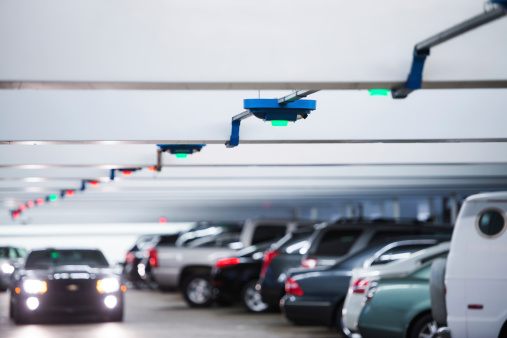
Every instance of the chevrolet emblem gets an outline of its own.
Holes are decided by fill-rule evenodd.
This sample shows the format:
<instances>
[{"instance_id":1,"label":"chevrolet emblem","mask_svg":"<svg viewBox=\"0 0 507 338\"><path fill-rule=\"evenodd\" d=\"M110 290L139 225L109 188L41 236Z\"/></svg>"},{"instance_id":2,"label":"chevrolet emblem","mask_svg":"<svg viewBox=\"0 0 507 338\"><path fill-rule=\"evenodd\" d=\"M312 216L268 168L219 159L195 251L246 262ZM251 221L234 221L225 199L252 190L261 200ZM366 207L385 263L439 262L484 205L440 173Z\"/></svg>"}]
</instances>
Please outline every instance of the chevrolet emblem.
<instances>
[{"instance_id":1,"label":"chevrolet emblem","mask_svg":"<svg viewBox=\"0 0 507 338\"><path fill-rule=\"evenodd\" d=\"M66 287L68 291L75 292L79 290L79 286L74 284L71 284Z\"/></svg>"}]
</instances>

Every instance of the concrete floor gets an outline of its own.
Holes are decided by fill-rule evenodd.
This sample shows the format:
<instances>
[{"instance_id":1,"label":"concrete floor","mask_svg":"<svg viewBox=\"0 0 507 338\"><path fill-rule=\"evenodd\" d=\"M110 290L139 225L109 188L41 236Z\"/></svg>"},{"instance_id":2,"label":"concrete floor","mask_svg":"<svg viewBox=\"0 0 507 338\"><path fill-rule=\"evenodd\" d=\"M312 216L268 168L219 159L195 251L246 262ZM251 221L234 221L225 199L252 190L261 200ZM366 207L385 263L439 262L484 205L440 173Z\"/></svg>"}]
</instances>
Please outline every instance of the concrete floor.
<instances>
[{"instance_id":1,"label":"concrete floor","mask_svg":"<svg viewBox=\"0 0 507 338\"><path fill-rule=\"evenodd\" d=\"M325 327L313 326L295 326L286 321L279 313L249 314L239 306L229 307L215 307L207 309L190 309L184 302L179 293L162 293L145 290L127 290L126 297L125 320L121 323L103 323L83 320L70 322L58 323L37 324L17 326L8 318L8 307L9 297L8 293L0 293L0 338L57 338L66 337L77 338L84 337L88 338L103 337L108 338L141 337L259 337L265 338L278 337L314 337L318 338L331 337L339 337L339 335Z\"/></svg>"}]
</instances>

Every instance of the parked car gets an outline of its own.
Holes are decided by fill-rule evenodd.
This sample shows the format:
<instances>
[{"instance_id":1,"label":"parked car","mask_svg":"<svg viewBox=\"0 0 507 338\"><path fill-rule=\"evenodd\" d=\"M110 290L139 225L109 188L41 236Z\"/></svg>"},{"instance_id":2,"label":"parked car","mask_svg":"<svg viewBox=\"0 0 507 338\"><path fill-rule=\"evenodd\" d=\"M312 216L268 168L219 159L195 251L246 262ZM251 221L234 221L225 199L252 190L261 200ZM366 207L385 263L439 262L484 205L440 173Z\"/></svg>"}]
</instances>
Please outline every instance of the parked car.
<instances>
[{"instance_id":1,"label":"parked car","mask_svg":"<svg viewBox=\"0 0 507 338\"><path fill-rule=\"evenodd\" d=\"M285 293L285 281L290 269L301 267L306 268L313 268L327 266L332 266L348 255L360 251L372 243L403 236L429 234L437 234L450 235L453 227L420 224L407 222L398 224L394 221L380 220L378 221L365 221L341 222L320 225L304 247L289 254L279 250L274 250L265 254L263 271L259 280L259 287L263 301L273 306L277 306Z\"/></svg>"},{"instance_id":2,"label":"parked car","mask_svg":"<svg viewBox=\"0 0 507 338\"><path fill-rule=\"evenodd\" d=\"M125 281L131 284L135 288L143 288L152 286L150 275L151 267L148 260L145 262L141 263L144 258L149 255L148 250L158 245L174 245L180 234L176 233L177 234L159 234L143 235L139 237L133 247L127 252L123 266L123 270L122 274Z\"/></svg>"},{"instance_id":3,"label":"parked car","mask_svg":"<svg viewBox=\"0 0 507 338\"><path fill-rule=\"evenodd\" d=\"M0 291L5 291L9 288L12 274L17 266L21 265L24 261L27 254L26 250L21 248L9 246L2 246L0 249Z\"/></svg>"},{"instance_id":4,"label":"parked car","mask_svg":"<svg viewBox=\"0 0 507 338\"><path fill-rule=\"evenodd\" d=\"M151 271L158 285L163 288L178 287L182 292L184 299L190 306L197 307L209 306L212 301L212 287L210 281L210 274L215 260L232 255L239 249L255 244L278 239L298 227L307 225L309 222L300 222L285 220L247 220L243 227L237 242L229 243L224 247L167 247L156 247L150 251Z\"/></svg>"},{"instance_id":5,"label":"parked car","mask_svg":"<svg viewBox=\"0 0 507 338\"><path fill-rule=\"evenodd\" d=\"M370 284L366 294L366 303L360 315L358 325L360 333L363 338L414 338L437 337L437 326L431 314L431 307L429 287L429 281L431 264L427 264L407 276L399 278L382 278L378 282ZM482 337L491 337L486 335Z\"/></svg>"},{"instance_id":6,"label":"parked car","mask_svg":"<svg viewBox=\"0 0 507 338\"><path fill-rule=\"evenodd\" d=\"M507 337L507 291L504 291L507 284L507 216L507 192L498 192L475 195L468 197L463 204L457 219L448 257L446 264L438 265L436 270L432 272L431 299L439 302L432 302L434 317L439 324L448 325L440 330L441 336L457 338L464 337L472 338L479 337ZM446 278L434 278L436 274ZM445 302L438 301L445 298Z\"/></svg>"},{"instance_id":7,"label":"parked car","mask_svg":"<svg viewBox=\"0 0 507 338\"><path fill-rule=\"evenodd\" d=\"M71 249L45 249L31 251L23 267L14 273L12 289L10 291L10 317L14 319L16 324L24 324L36 319L42 319L52 316L59 316L65 314L98 314L103 318L110 321L122 321L124 304L123 297L126 287L122 284L120 275L115 273L100 250Z\"/></svg>"},{"instance_id":8,"label":"parked car","mask_svg":"<svg viewBox=\"0 0 507 338\"><path fill-rule=\"evenodd\" d=\"M308 227L288 234L274 244L270 242L254 245L239 251L236 255L217 260L211 274L211 278L214 289L214 298L223 302L234 302L240 300L247 310L251 312L262 312L269 309L269 305L263 302L259 293L255 286L259 278L263 263L264 252L271 247L275 247L279 250L285 250L289 247L295 248L301 243L308 240L313 231L313 227Z\"/></svg>"},{"instance_id":9,"label":"parked car","mask_svg":"<svg viewBox=\"0 0 507 338\"><path fill-rule=\"evenodd\" d=\"M447 255L450 246L450 242L444 242L410 254L409 252L397 252L390 250L380 254L379 258L371 257L387 264L381 265L372 264L368 267L355 268L352 272L348 291L344 303L342 314L344 327L354 333L359 331L358 322L360 314L365 304L366 291L370 284L376 284L380 279L389 278L401 278L411 274L422 267L429 265L436 259ZM399 260L391 261L398 258Z\"/></svg>"},{"instance_id":10,"label":"parked car","mask_svg":"<svg viewBox=\"0 0 507 338\"><path fill-rule=\"evenodd\" d=\"M288 276L286 282L286 295L282 298L281 306L286 318L295 323L318 323L329 326L334 326L342 333L349 333L342 327L342 309L344 300L348 290L352 269L358 267L371 266L388 263L387 256L392 262L398 258L434 245L440 241L449 240L450 234L446 238L436 235L427 235L425 236L416 236L399 239L385 240L380 243L368 246L362 250L348 255L334 266L311 269L301 269L293 270Z\"/></svg>"}]
</instances>

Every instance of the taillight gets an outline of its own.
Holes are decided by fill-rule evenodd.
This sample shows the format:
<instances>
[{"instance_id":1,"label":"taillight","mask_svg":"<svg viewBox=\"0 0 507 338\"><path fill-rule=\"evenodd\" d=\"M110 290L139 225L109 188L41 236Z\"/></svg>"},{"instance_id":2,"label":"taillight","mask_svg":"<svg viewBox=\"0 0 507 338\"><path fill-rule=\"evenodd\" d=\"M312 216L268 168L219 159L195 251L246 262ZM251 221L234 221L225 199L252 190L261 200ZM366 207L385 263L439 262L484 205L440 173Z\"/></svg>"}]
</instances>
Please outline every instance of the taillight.
<instances>
[{"instance_id":1,"label":"taillight","mask_svg":"<svg viewBox=\"0 0 507 338\"><path fill-rule=\"evenodd\" d=\"M273 250L269 250L264 253L262 269L261 270L260 277L263 278L264 278L268 268L270 264L274 257L275 257L281 252L277 250L271 251Z\"/></svg>"},{"instance_id":2,"label":"taillight","mask_svg":"<svg viewBox=\"0 0 507 338\"><path fill-rule=\"evenodd\" d=\"M127 252L126 257L126 263L133 263L135 258L135 255L131 252Z\"/></svg>"},{"instance_id":3,"label":"taillight","mask_svg":"<svg viewBox=\"0 0 507 338\"><path fill-rule=\"evenodd\" d=\"M291 277L287 279L285 283L285 288L286 294L290 295L301 296L303 295L303 292L298 283Z\"/></svg>"},{"instance_id":4,"label":"taillight","mask_svg":"<svg viewBox=\"0 0 507 338\"><path fill-rule=\"evenodd\" d=\"M372 299L377 290L378 286L378 282L376 281L371 281L371 282L366 294L366 301L368 301Z\"/></svg>"},{"instance_id":5,"label":"taillight","mask_svg":"<svg viewBox=\"0 0 507 338\"><path fill-rule=\"evenodd\" d=\"M370 279L366 278L362 278L354 281L351 287L352 289L352 293L359 294L364 294L366 291L370 282Z\"/></svg>"},{"instance_id":6,"label":"taillight","mask_svg":"<svg viewBox=\"0 0 507 338\"><path fill-rule=\"evenodd\" d=\"M149 255L149 261L152 268L154 268L158 267L158 253L155 248L153 248L148 251Z\"/></svg>"},{"instance_id":7,"label":"taillight","mask_svg":"<svg viewBox=\"0 0 507 338\"><path fill-rule=\"evenodd\" d=\"M318 262L316 259L308 258L301 260L301 266L305 268L309 268L312 269L316 267Z\"/></svg>"},{"instance_id":8,"label":"taillight","mask_svg":"<svg viewBox=\"0 0 507 338\"><path fill-rule=\"evenodd\" d=\"M240 260L239 258L224 258L217 260L215 263L215 268L219 268L217 269L224 268L234 265L239 264Z\"/></svg>"}]
</instances>

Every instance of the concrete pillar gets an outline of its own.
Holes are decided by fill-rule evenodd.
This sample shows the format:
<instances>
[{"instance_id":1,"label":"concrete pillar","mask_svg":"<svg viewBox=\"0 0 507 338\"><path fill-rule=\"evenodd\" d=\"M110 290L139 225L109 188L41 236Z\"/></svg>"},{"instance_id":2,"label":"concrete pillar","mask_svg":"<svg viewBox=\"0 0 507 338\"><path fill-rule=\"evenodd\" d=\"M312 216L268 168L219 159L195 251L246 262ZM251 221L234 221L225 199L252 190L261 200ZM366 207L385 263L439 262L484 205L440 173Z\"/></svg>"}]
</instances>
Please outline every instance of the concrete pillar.
<instances>
[{"instance_id":1,"label":"concrete pillar","mask_svg":"<svg viewBox=\"0 0 507 338\"><path fill-rule=\"evenodd\" d=\"M393 202L393 217L395 220L399 220L401 217L401 211L400 202L399 198L395 198Z\"/></svg>"},{"instance_id":2,"label":"concrete pillar","mask_svg":"<svg viewBox=\"0 0 507 338\"><path fill-rule=\"evenodd\" d=\"M314 206L310 210L310 219L313 220L318 220L319 215L318 210L318 208Z\"/></svg>"},{"instance_id":3,"label":"concrete pillar","mask_svg":"<svg viewBox=\"0 0 507 338\"><path fill-rule=\"evenodd\" d=\"M458 202L456 194L452 194L450 197L450 217L451 225L455 226L454 225L456 221L458 213Z\"/></svg>"}]
</instances>

